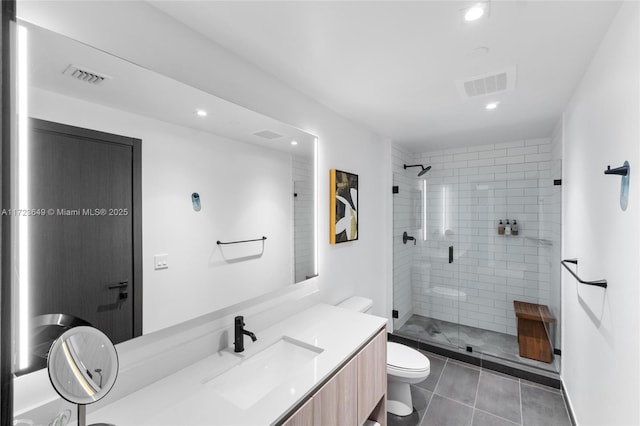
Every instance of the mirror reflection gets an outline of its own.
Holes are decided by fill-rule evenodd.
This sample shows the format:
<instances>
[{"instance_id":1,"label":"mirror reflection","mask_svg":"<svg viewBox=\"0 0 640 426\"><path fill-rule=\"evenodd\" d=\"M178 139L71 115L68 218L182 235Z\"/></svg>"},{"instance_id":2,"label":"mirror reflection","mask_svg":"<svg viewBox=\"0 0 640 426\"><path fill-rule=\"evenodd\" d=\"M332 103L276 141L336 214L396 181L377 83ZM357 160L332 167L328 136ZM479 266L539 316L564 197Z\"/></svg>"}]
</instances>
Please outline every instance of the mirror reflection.
<instances>
[{"instance_id":1,"label":"mirror reflection","mask_svg":"<svg viewBox=\"0 0 640 426\"><path fill-rule=\"evenodd\" d=\"M33 213L17 220L20 261L16 280L17 310L15 325L19 341L16 371L26 372L42 366L43 356L33 356L34 346L47 346L47 342L33 340L37 317L65 314L101 330L115 343L170 326L316 276L315 196L316 136L294 128L27 22L21 22L19 33L27 53L22 64L29 84L17 96L27 107L28 138L19 140L18 194L27 194L17 204ZM47 340L59 335L50 328Z\"/></svg>"},{"instance_id":2,"label":"mirror reflection","mask_svg":"<svg viewBox=\"0 0 640 426\"><path fill-rule=\"evenodd\" d=\"M61 397L70 402L78 404L89 404L97 401L104 397L112 388L116 380L118 372L118 358L117 353L112 343L105 334L94 328L85 326L79 326L66 331L54 343L51 348L48 359L48 372L52 385Z\"/></svg>"}]
</instances>

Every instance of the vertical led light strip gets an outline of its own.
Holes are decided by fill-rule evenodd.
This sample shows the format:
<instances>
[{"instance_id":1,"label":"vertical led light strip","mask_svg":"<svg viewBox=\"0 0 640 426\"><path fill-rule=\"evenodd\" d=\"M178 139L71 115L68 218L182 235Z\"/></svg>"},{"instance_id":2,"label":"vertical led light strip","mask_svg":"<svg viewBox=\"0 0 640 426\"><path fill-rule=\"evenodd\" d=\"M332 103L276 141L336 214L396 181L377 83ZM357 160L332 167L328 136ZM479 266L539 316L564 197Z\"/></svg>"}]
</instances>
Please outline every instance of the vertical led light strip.
<instances>
[{"instance_id":1,"label":"vertical led light strip","mask_svg":"<svg viewBox=\"0 0 640 426\"><path fill-rule=\"evenodd\" d=\"M427 183L426 179L423 179L423 186L422 190L423 194L423 204L422 208L423 216L422 221L423 219L423 240L426 241L427 239Z\"/></svg>"},{"instance_id":2,"label":"vertical led light strip","mask_svg":"<svg viewBox=\"0 0 640 426\"><path fill-rule=\"evenodd\" d=\"M17 74L18 96L17 102L18 118L18 209L30 209L28 197L28 96L27 90L28 84L27 78L28 70L27 55L28 57L27 30L24 26L18 26L18 70ZM28 245L29 230L28 216L18 215L17 219L18 225L18 298L19 324L18 328L19 340L18 368L23 369L29 366L29 270Z\"/></svg>"},{"instance_id":3,"label":"vertical led light strip","mask_svg":"<svg viewBox=\"0 0 640 426\"><path fill-rule=\"evenodd\" d=\"M314 200L314 209L313 207L314 215L314 239L315 243L314 248L314 275L318 275L318 198L319 194L318 181L318 138L314 138L314 191L315 195Z\"/></svg>"}]
</instances>

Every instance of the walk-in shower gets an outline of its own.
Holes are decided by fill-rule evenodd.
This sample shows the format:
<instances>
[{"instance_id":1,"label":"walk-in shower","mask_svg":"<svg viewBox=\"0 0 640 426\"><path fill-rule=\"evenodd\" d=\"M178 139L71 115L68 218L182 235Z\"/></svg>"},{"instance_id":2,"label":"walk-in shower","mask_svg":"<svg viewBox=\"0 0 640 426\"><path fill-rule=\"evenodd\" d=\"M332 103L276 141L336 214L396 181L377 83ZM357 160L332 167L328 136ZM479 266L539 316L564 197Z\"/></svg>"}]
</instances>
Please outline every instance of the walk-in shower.
<instances>
[{"instance_id":1,"label":"walk-in shower","mask_svg":"<svg viewBox=\"0 0 640 426\"><path fill-rule=\"evenodd\" d=\"M396 146L393 151L394 185L393 206L394 256L394 334L425 343L524 366L542 371L558 372L560 341L560 222L561 190L559 185L561 148L558 138L539 139L418 154L409 153ZM543 347L534 355L526 348L530 337L522 327L526 320L543 327L543 338L535 337ZM416 163L431 164L417 175L406 168ZM526 317L513 307L533 309L534 314ZM538 322L538 309L544 311Z\"/></svg>"}]
</instances>

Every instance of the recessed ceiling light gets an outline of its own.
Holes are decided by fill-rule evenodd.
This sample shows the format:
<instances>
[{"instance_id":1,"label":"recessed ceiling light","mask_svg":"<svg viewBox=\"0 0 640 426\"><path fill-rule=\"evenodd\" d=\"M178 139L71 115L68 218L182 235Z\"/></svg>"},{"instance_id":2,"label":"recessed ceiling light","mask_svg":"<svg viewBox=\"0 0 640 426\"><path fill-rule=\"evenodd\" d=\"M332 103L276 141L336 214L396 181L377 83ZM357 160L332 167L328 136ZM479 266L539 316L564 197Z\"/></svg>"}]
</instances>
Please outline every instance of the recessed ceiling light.
<instances>
[{"instance_id":1,"label":"recessed ceiling light","mask_svg":"<svg viewBox=\"0 0 640 426\"><path fill-rule=\"evenodd\" d=\"M467 9L464 14L464 20L468 22L476 21L477 20L484 16L486 9L486 3L478 3L473 6Z\"/></svg>"},{"instance_id":2,"label":"recessed ceiling light","mask_svg":"<svg viewBox=\"0 0 640 426\"><path fill-rule=\"evenodd\" d=\"M206 111L202 109L197 109L196 111L196 115L203 117L207 116L207 111Z\"/></svg>"},{"instance_id":3,"label":"recessed ceiling light","mask_svg":"<svg viewBox=\"0 0 640 426\"><path fill-rule=\"evenodd\" d=\"M292 142L291 140L291 145L295 146L296 144L297 146L298 142L294 140Z\"/></svg>"},{"instance_id":4,"label":"recessed ceiling light","mask_svg":"<svg viewBox=\"0 0 640 426\"><path fill-rule=\"evenodd\" d=\"M488 110L494 110L498 107L499 103L500 102L493 102L486 104L485 107Z\"/></svg>"}]
</instances>

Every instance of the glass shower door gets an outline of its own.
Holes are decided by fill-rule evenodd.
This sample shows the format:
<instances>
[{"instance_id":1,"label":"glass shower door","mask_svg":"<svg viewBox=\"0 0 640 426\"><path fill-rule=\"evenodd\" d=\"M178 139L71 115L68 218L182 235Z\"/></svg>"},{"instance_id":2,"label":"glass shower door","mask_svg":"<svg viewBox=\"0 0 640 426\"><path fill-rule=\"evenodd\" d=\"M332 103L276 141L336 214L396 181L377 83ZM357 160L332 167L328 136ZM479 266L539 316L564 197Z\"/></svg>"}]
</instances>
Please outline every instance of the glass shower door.
<instances>
[{"instance_id":1,"label":"glass shower door","mask_svg":"<svg viewBox=\"0 0 640 426\"><path fill-rule=\"evenodd\" d=\"M427 174L419 182L423 196L423 233L422 238L424 242L421 255L417 263L418 267L428 272L429 279L422 282L422 290L427 300L424 306L423 315L429 319L426 325L426 330L431 341L448 346L460 346L459 327L459 265L458 261L459 243L459 178L449 171L435 169L432 174Z\"/></svg>"},{"instance_id":2,"label":"glass shower door","mask_svg":"<svg viewBox=\"0 0 640 426\"><path fill-rule=\"evenodd\" d=\"M398 313L398 318L394 320L394 331L398 334L417 340L449 346L459 346L458 326L459 284L459 267L457 262L459 209L458 192L458 177L446 175L446 171L435 170L420 177L410 173L394 173L394 185L398 192L394 194L394 308Z\"/></svg>"},{"instance_id":3,"label":"glass shower door","mask_svg":"<svg viewBox=\"0 0 640 426\"><path fill-rule=\"evenodd\" d=\"M410 325L413 320L414 304L414 292L412 282L412 277L414 253L418 242L415 238L417 230L416 223L416 211L419 194L414 183L414 178L405 173L395 173L393 184L393 302L394 332L404 333L408 337L417 339L421 336L416 333L411 333Z\"/></svg>"}]
</instances>

